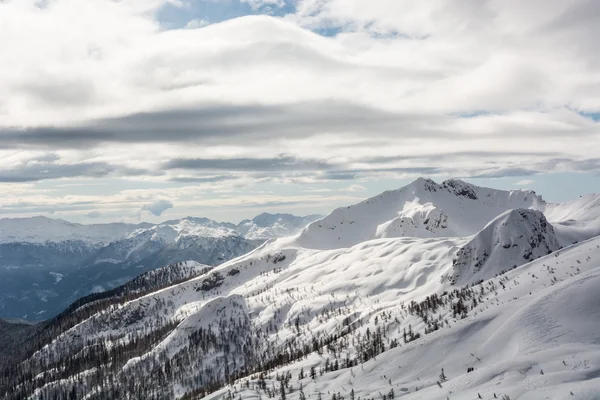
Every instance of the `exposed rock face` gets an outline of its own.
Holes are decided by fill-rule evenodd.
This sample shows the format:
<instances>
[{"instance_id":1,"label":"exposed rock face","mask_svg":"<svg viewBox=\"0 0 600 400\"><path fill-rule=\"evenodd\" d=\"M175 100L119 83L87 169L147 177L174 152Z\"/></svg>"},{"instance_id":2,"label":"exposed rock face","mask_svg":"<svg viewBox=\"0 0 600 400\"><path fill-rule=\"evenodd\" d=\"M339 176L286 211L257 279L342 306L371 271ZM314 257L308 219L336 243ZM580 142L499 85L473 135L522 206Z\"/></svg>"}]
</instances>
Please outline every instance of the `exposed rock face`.
<instances>
[{"instance_id":1,"label":"exposed rock face","mask_svg":"<svg viewBox=\"0 0 600 400\"><path fill-rule=\"evenodd\" d=\"M478 198L472 186L462 181L458 180L447 180L442 183L442 187L446 189L457 196L465 197L474 200Z\"/></svg>"}]
</instances>

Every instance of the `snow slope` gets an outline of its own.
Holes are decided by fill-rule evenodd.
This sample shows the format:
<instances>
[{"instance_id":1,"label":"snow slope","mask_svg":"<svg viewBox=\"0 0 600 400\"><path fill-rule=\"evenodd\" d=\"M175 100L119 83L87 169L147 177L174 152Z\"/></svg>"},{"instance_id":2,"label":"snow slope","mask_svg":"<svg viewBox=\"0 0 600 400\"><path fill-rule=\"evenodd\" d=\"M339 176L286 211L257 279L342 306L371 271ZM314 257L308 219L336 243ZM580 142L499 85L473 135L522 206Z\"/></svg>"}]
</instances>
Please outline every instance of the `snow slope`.
<instances>
[{"instance_id":1,"label":"snow slope","mask_svg":"<svg viewBox=\"0 0 600 400\"><path fill-rule=\"evenodd\" d=\"M590 194L568 202L555 204L549 203L544 206L542 210L547 217L549 221L553 223L559 239L563 245L570 244L595 236L600 235L600 194Z\"/></svg>"},{"instance_id":2,"label":"snow slope","mask_svg":"<svg viewBox=\"0 0 600 400\"><path fill-rule=\"evenodd\" d=\"M550 255L510 272L503 277L495 278L483 285L496 284L498 291L486 293L482 300L465 319L451 320L450 326L431 333L417 340L386 351L377 357L355 367L328 372L313 379L309 377L296 381L300 370L307 371L313 366L322 367L328 355L311 354L308 358L268 373L267 387L277 383L274 376L291 372L296 390L286 397L294 400L300 398L299 385L307 396L316 397L320 393L329 398L335 393L349 399L352 390L354 398L379 398L393 390L396 397L411 399L488 399L499 398L522 399L600 399L600 331L598 327L600 312L600 241L596 238L561 251L559 255ZM247 387L243 381L210 395L207 399L219 399L230 391L243 398L260 398L265 393L257 387L257 379ZM442 369L447 380L440 380Z\"/></svg>"}]
</instances>

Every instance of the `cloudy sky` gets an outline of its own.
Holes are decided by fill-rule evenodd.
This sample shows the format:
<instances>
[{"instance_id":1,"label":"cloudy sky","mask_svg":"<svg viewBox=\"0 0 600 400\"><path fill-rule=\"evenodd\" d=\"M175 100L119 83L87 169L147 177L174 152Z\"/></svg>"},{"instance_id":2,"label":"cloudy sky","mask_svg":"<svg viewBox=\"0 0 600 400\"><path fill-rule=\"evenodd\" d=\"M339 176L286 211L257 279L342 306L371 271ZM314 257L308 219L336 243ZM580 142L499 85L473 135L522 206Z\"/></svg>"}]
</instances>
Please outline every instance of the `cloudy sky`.
<instances>
[{"instance_id":1,"label":"cloudy sky","mask_svg":"<svg viewBox=\"0 0 600 400\"><path fill-rule=\"evenodd\" d=\"M533 188L550 200L561 201L600 189L600 2L591 0L99 0L0 0L0 217L46 215L81 222L161 220L193 215L235 222L262 212L320 213L402 185L421 175L439 180L454 176L494 188Z\"/></svg>"}]
</instances>

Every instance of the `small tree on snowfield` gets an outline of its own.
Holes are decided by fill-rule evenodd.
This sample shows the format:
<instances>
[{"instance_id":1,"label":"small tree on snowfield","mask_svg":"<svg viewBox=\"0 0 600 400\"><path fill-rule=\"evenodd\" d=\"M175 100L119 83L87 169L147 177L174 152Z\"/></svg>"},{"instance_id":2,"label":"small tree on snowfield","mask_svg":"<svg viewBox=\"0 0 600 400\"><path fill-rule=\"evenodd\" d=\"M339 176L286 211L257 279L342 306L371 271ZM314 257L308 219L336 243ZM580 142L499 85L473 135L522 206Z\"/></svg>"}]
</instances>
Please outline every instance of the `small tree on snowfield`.
<instances>
[{"instance_id":1,"label":"small tree on snowfield","mask_svg":"<svg viewBox=\"0 0 600 400\"><path fill-rule=\"evenodd\" d=\"M444 370L442 367L441 372L441 373L439 377L440 379L440 381L444 382L448 379L447 378L444 372Z\"/></svg>"}]
</instances>

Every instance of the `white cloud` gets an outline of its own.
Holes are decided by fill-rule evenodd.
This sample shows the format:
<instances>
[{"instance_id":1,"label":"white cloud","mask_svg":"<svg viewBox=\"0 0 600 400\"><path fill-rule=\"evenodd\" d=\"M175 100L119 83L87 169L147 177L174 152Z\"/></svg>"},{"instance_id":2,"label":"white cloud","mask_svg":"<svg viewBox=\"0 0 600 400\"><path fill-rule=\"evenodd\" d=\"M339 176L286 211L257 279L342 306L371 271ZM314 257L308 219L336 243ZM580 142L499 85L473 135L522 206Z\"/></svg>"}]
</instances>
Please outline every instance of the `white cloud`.
<instances>
[{"instance_id":1,"label":"white cloud","mask_svg":"<svg viewBox=\"0 0 600 400\"><path fill-rule=\"evenodd\" d=\"M209 25L210 24L209 20L205 18L200 18L202 19L193 19L188 22L185 26L186 29L196 29L204 27Z\"/></svg>"},{"instance_id":2,"label":"white cloud","mask_svg":"<svg viewBox=\"0 0 600 400\"><path fill-rule=\"evenodd\" d=\"M254 10L257 10L261 8L266 6L283 7L286 3L282 0L239 0L243 3L246 3L250 5Z\"/></svg>"},{"instance_id":3,"label":"white cloud","mask_svg":"<svg viewBox=\"0 0 600 400\"><path fill-rule=\"evenodd\" d=\"M149 185L195 185L192 190L235 190L254 184L309 185L338 180L413 177L417 175L503 176L537 172L598 170L596 149L600 147L600 125L579 115L577 111L600 112L600 46L597 2L551 0L466 2L459 0L434 0L423 3L405 0L298 0L296 14L280 18L261 16L244 17L196 29L163 30L157 18L158 10L167 3L185 7L186 2L159 0L97 1L54 0L41 10L34 0L0 2L0 88L0 187L8 187L0 206L19 207L24 197L39 205L60 204L67 193L69 208L78 202L101 206L103 215L125 206L134 211L158 198L169 197L180 206L180 198L155 190L144 199L113 195L109 201L89 190L45 189L28 197L21 184L40 178L62 183L120 178ZM163 169L170 160L182 158L237 160L235 169ZM272 170L250 159L275 159L282 154L295 162ZM322 37L305 28L338 29L336 37ZM254 7L282 5L281 0L246 0ZM201 27L207 20L193 20L188 27ZM26 138L27 128L41 128Z\"/></svg>"},{"instance_id":4,"label":"white cloud","mask_svg":"<svg viewBox=\"0 0 600 400\"><path fill-rule=\"evenodd\" d=\"M364 191L368 190L363 186L358 184L353 184L348 187L347 190L351 192L357 192Z\"/></svg>"},{"instance_id":5,"label":"white cloud","mask_svg":"<svg viewBox=\"0 0 600 400\"><path fill-rule=\"evenodd\" d=\"M162 213L168 209L173 208L173 203L167 200L161 199L163 200L158 200L150 204L144 205L141 209L142 212L146 211L149 212L155 216L160 216Z\"/></svg>"},{"instance_id":6,"label":"white cloud","mask_svg":"<svg viewBox=\"0 0 600 400\"><path fill-rule=\"evenodd\" d=\"M517 182L516 181L515 185L525 186L533 184L536 181L532 180L521 180Z\"/></svg>"}]
</instances>

